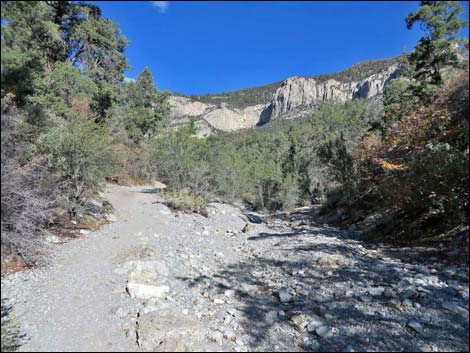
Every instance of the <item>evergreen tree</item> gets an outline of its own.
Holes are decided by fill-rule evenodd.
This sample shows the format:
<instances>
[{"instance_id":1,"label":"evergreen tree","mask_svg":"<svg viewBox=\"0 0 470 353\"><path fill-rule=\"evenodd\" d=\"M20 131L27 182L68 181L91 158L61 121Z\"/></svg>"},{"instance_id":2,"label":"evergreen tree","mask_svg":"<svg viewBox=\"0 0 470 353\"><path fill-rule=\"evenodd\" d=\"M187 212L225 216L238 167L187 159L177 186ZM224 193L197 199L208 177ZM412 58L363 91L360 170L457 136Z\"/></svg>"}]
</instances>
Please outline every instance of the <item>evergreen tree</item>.
<instances>
[{"instance_id":1,"label":"evergreen tree","mask_svg":"<svg viewBox=\"0 0 470 353\"><path fill-rule=\"evenodd\" d=\"M101 12L97 6L80 2L62 1L44 1L38 2L16 1L1 1L2 19L2 44L1 79L2 97L10 92L14 93L19 106L26 105L30 97L43 95L49 77L58 67L57 63L68 63L68 73L78 72L81 76L91 79L97 87L92 97L91 106L99 118L104 119L107 110L114 102L118 83L123 81L123 72L127 67L127 61L123 54L127 41L115 23L101 17ZM71 102L73 97L68 96L65 100ZM53 106L45 106L44 108L55 110ZM61 66L62 71L67 67ZM61 85L68 84L64 81Z\"/></svg>"},{"instance_id":2,"label":"evergreen tree","mask_svg":"<svg viewBox=\"0 0 470 353\"><path fill-rule=\"evenodd\" d=\"M415 23L419 22L425 34L420 40L413 53L410 54L409 59L414 68L413 77L423 85L430 84L438 85L442 83L442 75L444 67L457 67L459 64L459 44L463 44L456 36L468 23L458 17L463 13L462 7L455 1L421 1L421 5L419 9L416 13L410 13L406 19L407 28L411 29Z\"/></svg>"},{"instance_id":3,"label":"evergreen tree","mask_svg":"<svg viewBox=\"0 0 470 353\"><path fill-rule=\"evenodd\" d=\"M125 125L128 130L130 137L136 141L138 141L145 137L153 137L166 123L170 109L169 105L167 101L168 93L157 91L150 69L147 66L138 77L136 81L127 83L125 87L125 93L123 117Z\"/></svg>"}]
</instances>

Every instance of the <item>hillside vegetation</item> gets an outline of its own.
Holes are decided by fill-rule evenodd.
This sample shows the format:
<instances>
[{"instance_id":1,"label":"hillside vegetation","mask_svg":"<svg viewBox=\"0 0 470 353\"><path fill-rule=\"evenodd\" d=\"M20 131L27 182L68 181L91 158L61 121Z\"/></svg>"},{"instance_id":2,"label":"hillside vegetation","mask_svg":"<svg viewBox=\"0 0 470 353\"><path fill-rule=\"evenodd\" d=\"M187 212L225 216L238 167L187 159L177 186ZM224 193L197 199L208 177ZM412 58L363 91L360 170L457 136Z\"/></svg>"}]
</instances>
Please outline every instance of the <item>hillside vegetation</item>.
<instances>
[{"instance_id":1,"label":"hillside vegetation","mask_svg":"<svg viewBox=\"0 0 470 353\"><path fill-rule=\"evenodd\" d=\"M198 140L194 123L174 131L167 128L169 112L168 93L157 90L149 69L145 69L135 82L123 82L127 61L123 53L128 43L116 24L102 17L98 5L76 2L7 2L2 2L2 59L1 84L2 106L2 197L1 201L2 259L6 254L19 257L27 264L34 264L45 258L44 237L51 228L98 222L88 212L106 179L128 185L158 179L168 184L170 204L175 208L205 213L205 205L209 200L243 201L254 209L271 211L288 210L299 206L323 203L324 220L344 226L357 225L371 238L413 244L426 240L450 245L458 243L460 249L468 249L468 148L468 45L455 36L467 24L459 19L460 5L452 2L423 2L418 12L406 18L408 27L419 22L425 33L413 52L403 58L361 63L339 74L318 76L319 79L358 80L400 59L404 68L402 77L389 82L382 101L357 100L344 103L326 102L308 118L286 122L234 134L221 134ZM238 107L267 102L279 83L268 86L196 98L208 102L226 102Z\"/></svg>"}]
</instances>

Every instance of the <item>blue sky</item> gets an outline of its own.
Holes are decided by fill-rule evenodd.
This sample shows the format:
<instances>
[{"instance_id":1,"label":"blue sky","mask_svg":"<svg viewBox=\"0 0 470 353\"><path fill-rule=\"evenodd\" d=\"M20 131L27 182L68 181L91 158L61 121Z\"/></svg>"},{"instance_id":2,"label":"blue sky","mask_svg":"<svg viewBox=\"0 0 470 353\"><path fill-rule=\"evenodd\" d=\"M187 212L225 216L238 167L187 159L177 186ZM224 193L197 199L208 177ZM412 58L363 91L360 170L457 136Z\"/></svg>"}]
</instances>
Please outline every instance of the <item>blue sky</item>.
<instances>
[{"instance_id":1,"label":"blue sky","mask_svg":"<svg viewBox=\"0 0 470 353\"><path fill-rule=\"evenodd\" d=\"M118 23L123 33L131 42L125 53L133 69L126 73L126 77L135 78L146 66L150 67L158 88L185 94L219 93L271 83L294 75L307 76L340 71L359 61L388 58L399 55L405 51L411 51L421 36L419 25L413 30L407 30L404 18L419 7L418 2L407 1L401 2L298 2L294 1L272 2L189 2L143 1L113 2L95 2L102 8L103 16ZM468 2L464 4L468 19Z\"/></svg>"}]
</instances>

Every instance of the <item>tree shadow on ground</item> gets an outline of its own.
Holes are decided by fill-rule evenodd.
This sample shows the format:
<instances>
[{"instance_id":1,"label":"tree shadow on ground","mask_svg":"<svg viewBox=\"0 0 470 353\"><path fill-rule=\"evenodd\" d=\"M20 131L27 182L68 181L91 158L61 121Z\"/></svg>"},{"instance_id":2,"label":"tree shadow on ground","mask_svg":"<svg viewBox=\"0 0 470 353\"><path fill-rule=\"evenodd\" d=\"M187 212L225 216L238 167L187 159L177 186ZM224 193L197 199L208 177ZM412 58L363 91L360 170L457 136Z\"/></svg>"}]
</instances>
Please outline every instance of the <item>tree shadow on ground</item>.
<instances>
[{"instance_id":1,"label":"tree shadow on ground","mask_svg":"<svg viewBox=\"0 0 470 353\"><path fill-rule=\"evenodd\" d=\"M404 277L403 272L398 271L395 264L370 256L365 256L358 249L343 242L312 242L295 239L307 234L303 230L280 233L263 233L247 238L252 242L270 241L275 252L254 256L246 261L227 265L211 277L179 278L192 287L198 287L201 291L214 290L221 296L226 288L236 289L236 300L234 305L241 313L239 319L251 348L260 351L283 351L310 350L309 341L303 342L302 337L308 337L321 341L321 351L340 351L350 347L356 350L391 351L421 351L436 347L440 349L468 350L468 319L464 315L440 311L436 313L439 317L422 322L425 329L419 334L405 324L414 319L422 320L413 309L394 305L390 299L380 295L369 295L367 291L368 285L379 286L395 285ZM294 326L290 318L296 313L329 315L325 321L337 330L332 337L323 339L313 333L301 332L294 336ZM437 287L429 285L425 288L428 292L421 293L419 298L424 310L436 310L436 298L428 293L442 294ZM320 252L323 256L338 255L353 261L322 268L318 261ZM296 294L291 302L281 303L277 291L284 285L295 288ZM307 235L313 239L317 236L340 237L341 233L333 229L313 229Z\"/></svg>"},{"instance_id":2,"label":"tree shadow on ground","mask_svg":"<svg viewBox=\"0 0 470 353\"><path fill-rule=\"evenodd\" d=\"M7 298L1 298L1 352L11 352L16 351L21 347L21 342L25 337L25 335L20 333L19 325L16 321L12 312L13 306L9 302Z\"/></svg>"}]
</instances>

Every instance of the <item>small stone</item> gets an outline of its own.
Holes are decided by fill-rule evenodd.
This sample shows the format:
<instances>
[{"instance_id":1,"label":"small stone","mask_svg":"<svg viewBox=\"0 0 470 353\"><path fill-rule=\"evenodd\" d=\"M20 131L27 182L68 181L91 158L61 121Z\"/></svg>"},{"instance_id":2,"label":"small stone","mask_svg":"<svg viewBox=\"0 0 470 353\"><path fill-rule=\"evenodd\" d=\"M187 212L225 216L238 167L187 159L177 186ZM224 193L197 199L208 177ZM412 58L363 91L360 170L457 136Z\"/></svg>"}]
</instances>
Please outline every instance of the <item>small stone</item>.
<instances>
[{"instance_id":1,"label":"small stone","mask_svg":"<svg viewBox=\"0 0 470 353\"><path fill-rule=\"evenodd\" d=\"M385 290L385 288L383 287L373 287L368 289L369 294L373 296L380 296L384 294Z\"/></svg>"},{"instance_id":2,"label":"small stone","mask_svg":"<svg viewBox=\"0 0 470 353\"><path fill-rule=\"evenodd\" d=\"M413 305L415 308L415 309L419 309L418 310L421 308L421 304L417 302L414 302Z\"/></svg>"},{"instance_id":3,"label":"small stone","mask_svg":"<svg viewBox=\"0 0 470 353\"><path fill-rule=\"evenodd\" d=\"M409 299L404 299L402 303L403 305L408 306L413 306L413 302Z\"/></svg>"},{"instance_id":4,"label":"small stone","mask_svg":"<svg viewBox=\"0 0 470 353\"><path fill-rule=\"evenodd\" d=\"M321 345L318 340L314 339L309 339L311 338L306 337L303 343L305 349L312 352L315 352L320 350Z\"/></svg>"},{"instance_id":5,"label":"small stone","mask_svg":"<svg viewBox=\"0 0 470 353\"><path fill-rule=\"evenodd\" d=\"M45 237L45 240L50 243L55 244L61 243L61 242L60 238L55 235L51 234L50 234Z\"/></svg>"},{"instance_id":6,"label":"small stone","mask_svg":"<svg viewBox=\"0 0 470 353\"><path fill-rule=\"evenodd\" d=\"M281 288L279 291L278 296L279 294L279 299L282 303L286 303L292 301L293 297L289 292L289 289L287 288Z\"/></svg>"},{"instance_id":7,"label":"small stone","mask_svg":"<svg viewBox=\"0 0 470 353\"><path fill-rule=\"evenodd\" d=\"M236 315L237 317L238 310L234 308L228 308L227 311L227 313L235 317Z\"/></svg>"},{"instance_id":8,"label":"small stone","mask_svg":"<svg viewBox=\"0 0 470 353\"><path fill-rule=\"evenodd\" d=\"M384 296L388 298L396 298L396 294L395 291L394 291L390 288L386 288L383 293Z\"/></svg>"},{"instance_id":9,"label":"small stone","mask_svg":"<svg viewBox=\"0 0 470 353\"><path fill-rule=\"evenodd\" d=\"M214 298L214 303L220 305L225 303L225 301L221 299L216 298L215 300Z\"/></svg>"},{"instance_id":10,"label":"small stone","mask_svg":"<svg viewBox=\"0 0 470 353\"><path fill-rule=\"evenodd\" d=\"M308 325L308 322L306 316L301 314L298 314L294 315L289 319L299 331L304 331L306 326Z\"/></svg>"},{"instance_id":11,"label":"small stone","mask_svg":"<svg viewBox=\"0 0 470 353\"><path fill-rule=\"evenodd\" d=\"M317 335L323 338L328 338L332 336L333 336L333 332L331 328L327 326L320 326L322 327L318 327L315 331Z\"/></svg>"},{"instance_id":12,"label":"small stone","mask_svg":"<svg viewBox=\"0 0 470 353\"><path fill-rule=\"evenodd\" d=\"M406 290L400 296L404 299L412 298L418 295L417 291L413 288L410 288Z\"/></svg>"},{"instance_id":13,"label":"small stone","mask_svg":"<svg viewBox=\"0 0 470 353\"><path fill-rule=\"evenodd\" d=\"M234 297L236 292L234 291L236 290L229 289L231 290L227 290L224 292L225 296L229 298Z\"/></svg>"},{"instance_id":14,"label":"small stone","mask_svg":"<svg viewBox=\"0 0 470 353\"><path fill-rule=\"evenodd\" d=\"M313 332L318 328L324 326L325 326L323 322L319 320L313 319L315 320L310 321L307 325L307 331L309 332Z\"/></svg>"},{"instance_id":15,"label":"small stone","mask_svg":"<svg viewBox=\"0 0 470 353\"><path fill-rule=\"evenodd\" d=\"M394 298L393 297L390 301L391 304L396 307L399 307L401 303L398 299Z\"/></svg>"},{"instance_id":16,"label":"small stone","mask_svg":"<svg viewBox=\"0 0 470 353\"><path fill-rule=\"evenodd\" d=\"M419 333L421 333L423 332L423 328L421 324L418 321L414 320L410 320L407 325L415 331Z\"/></svg>"}]
</instances>

